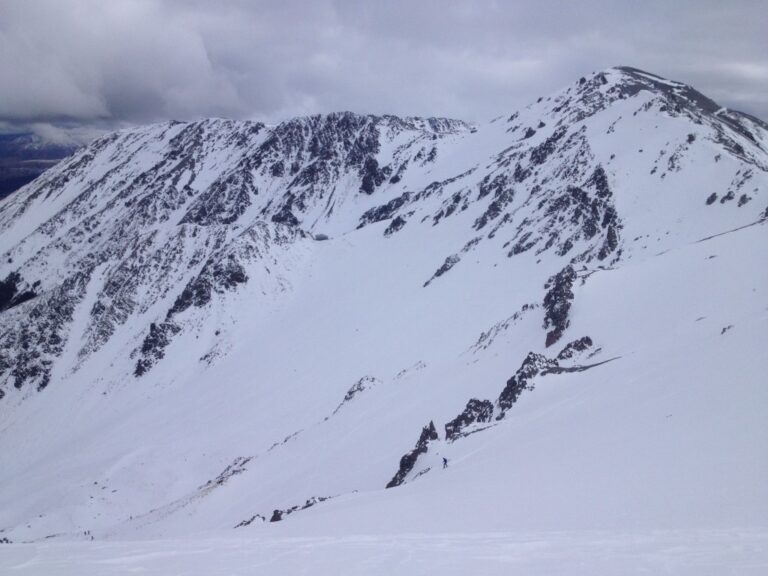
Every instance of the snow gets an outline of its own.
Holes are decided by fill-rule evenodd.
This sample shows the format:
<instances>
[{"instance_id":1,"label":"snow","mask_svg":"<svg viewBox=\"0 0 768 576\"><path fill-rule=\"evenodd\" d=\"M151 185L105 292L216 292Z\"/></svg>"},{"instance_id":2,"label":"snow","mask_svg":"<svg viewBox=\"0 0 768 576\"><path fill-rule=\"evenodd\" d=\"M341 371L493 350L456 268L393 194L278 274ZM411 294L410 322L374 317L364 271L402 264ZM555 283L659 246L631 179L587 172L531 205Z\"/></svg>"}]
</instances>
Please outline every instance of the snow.
<instances>
[{"instance_id":1,"label":"snow","mask_svg":"<svg viewBox=\"0 0 768 576\"><path fill-rule=\"evenodd\" d=\"M576 87L503 120L469 129L457 124L438 135L417 119L383 121L378 165L411 160L400 182L384 181L372 195L361 193L358 168L335 163L321 192L305 197L300 227L330 236L324 241L271 221L290 181L247 163L278 128L220 120L136 129L107 142L87 169L56 167L44 179L69 170L70 181L47 200L48 180L0 203L0 232L4 253L0 278L18 267L26 281L41 280L45 296L1 313L0 324L7 334L22 334L52 310L35 307L75 273L84 277L46 390L5 384L0 412L0 530L0 572L24 574L226 573L431 574L763 574L768 566L767 395L763 374L768 323L768 225L763 217L768 189L765 152L707 115L698 121L664 111L648 90L616 101L568 126L555 153L521 182L509 180L515 196L484 229L475 224L496 196L478 197L483 178L507 175L581 109L554 110L583 88ZM485 423L452 443L444 440L444 426L473 398L495 400L530 351L552 358L570 341L589 335L595 345L570 365L598 365L582 371L540 374L502 420ZM583 187L597 166L604 168L621 225L619 250L603 260L594 258L605 230L586 236L554 200L570 185ZM233 224L179 223L192 204L234 174L249 192L249 203ZM543 285L578 254L569 326L555 346L545 348ZM213 283L209 301L170 314L182 290L202 274L209 259L240 264L248 280L228 290ZM138 379L133 373L150 324L168 321L179 328L149 371ZM430 420L440 433L400 488L383 489ZM408 221L400 231L384 235L391 219L358 227L362 215L408 191L413 196L397 213ZM195 168L176 173L166 155L174 137L200 132L203 144L189 145ZM536 247L510 257L510 248L526 231L542 235ZM364 377L376 379L336 412L346 393ZM287 510L319 497L330 498L270 522L273 510ZM743 142L744 155L729 153L723 134ZM419 165L416 154L435 146L436 161ZM425 286L447 257L456 265ZM556 253L569 233L576 239L570 251ZM291 148L291 161L318 162ZM603 96L624 74L613 70ZM104 177L91 195L82 187ZM720 202L729 189L738 190L733 201ZM545 122L529 140L522 133Z\"/></svg>"},{"instance_id":2,"label":"snow","mask_svg":"<svg viewBox=\"0 0 768 576\"><path fill-rule=\"evenodd\" d=\"M554 532L450 534L408 534L384 537L364 535L343 537L273 538L215 538L135 542L22 544L11 547L0 556L0 572L21 575L79 576L83 574L115 575L133 572L151 575L185 574L189 576L217 574L241 575L278 573L287 576L302 574L331 575L361 574L372 575L410 574L415 575L484 573L489 575L564 576L641 575L648 574L678 576L763 575L768 567L768 535L752 531L701 531L692 532L674 531L633 532Z\"/></svg>"}]
</instances>

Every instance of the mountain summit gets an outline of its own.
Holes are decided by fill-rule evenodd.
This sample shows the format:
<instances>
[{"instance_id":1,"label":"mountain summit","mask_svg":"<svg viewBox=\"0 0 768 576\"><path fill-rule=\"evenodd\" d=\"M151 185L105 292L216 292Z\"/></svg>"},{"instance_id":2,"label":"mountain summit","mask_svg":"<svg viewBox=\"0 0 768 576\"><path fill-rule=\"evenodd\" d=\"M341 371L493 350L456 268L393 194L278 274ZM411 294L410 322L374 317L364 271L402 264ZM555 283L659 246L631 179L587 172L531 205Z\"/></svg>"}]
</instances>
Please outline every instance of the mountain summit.
<instances>
[{"instance_id":1,"label":"mountain summit","mask_svg":"<svg viewBox=\"0 0 768 576\"><path fill-rule=\"evenodd\" d=\"M765 483L768 394L762 375L767 330L768 124L722 107L694 89L633 68L619 67L595 73L508 116L477 125L453 119L360 115L347 112L296 118L277 125L216 119L139 127L108 135L85 147L0 203L0 514L0 528L8 539L166 537L211 531L301 534L552 529L672 528L758 526L768 515Z\"/></svg>"}]
</instances>

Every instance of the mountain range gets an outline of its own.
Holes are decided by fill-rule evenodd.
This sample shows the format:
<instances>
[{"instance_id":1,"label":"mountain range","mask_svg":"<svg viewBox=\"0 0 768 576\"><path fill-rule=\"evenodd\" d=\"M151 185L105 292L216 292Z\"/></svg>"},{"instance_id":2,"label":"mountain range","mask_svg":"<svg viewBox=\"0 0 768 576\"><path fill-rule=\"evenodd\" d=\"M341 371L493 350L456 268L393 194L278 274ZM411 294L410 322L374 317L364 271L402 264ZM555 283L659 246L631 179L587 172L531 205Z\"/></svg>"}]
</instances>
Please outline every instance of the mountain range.
<instances>
[{"instance_id":1,"label":"mountain range","mask_svg":"<svg viewBox=\"0 0 768 576\"><path fill-rule=\"evenodd\" d=\"M618 530L763 530L768 513L765 344L768 333L768 124L721 106L689 86L625 66L591 74L519 111L478 124L458 120L335 113L295 118L276 125L219 119L157 124L118 131L87 145L0 202L0 535L11 542L267 536Z\"/></svg>"}]
</instances>

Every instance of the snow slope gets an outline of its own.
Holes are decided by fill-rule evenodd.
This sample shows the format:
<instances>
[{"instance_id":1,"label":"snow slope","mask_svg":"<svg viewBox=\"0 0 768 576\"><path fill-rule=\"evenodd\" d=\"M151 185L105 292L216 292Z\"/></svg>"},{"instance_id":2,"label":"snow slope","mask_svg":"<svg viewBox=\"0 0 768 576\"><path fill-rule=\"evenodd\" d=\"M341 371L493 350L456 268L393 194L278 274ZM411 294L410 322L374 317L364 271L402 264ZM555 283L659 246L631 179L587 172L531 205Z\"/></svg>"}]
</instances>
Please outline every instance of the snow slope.
<instances>
[{"instance_id":1,"label":"snow slope","mask_svg":"<svg viewBox=\"0 0 768 576\"><path fill-rule=\"evenodd\" d=\"M182 538L213 550L257 538L267 559L302 542L330 538L307 554L333 573L337 549L356 550L356 535L370 535L377 571L392 573L393 546L427 564L447 545L502 554L504 562L481 564L500 573L513 561L535 573L555 573L569 555L587 554L585 566L610 573L622 558L650 547L685 546L698 559L701 539L714 542L713 565L766 566L768 396L762 375L767 322L768 127L759 120L722 108L690 87L626 67L596 73L512 115L476 126L453 120L362 116L346 113L295 119L276 126L222 120L164 124L120 132L96 142L0 203L0 505L0 537L13 541L7 566L49 572L71 552L96 571L102 555L155 554L163 539ZM88 548L49 542L151 540L158 543ZM524 556L530 538L559 548L552 556ZM660 551L652 566L698 566ZM619 559L585 552L609 540ZM750 554L732 551L748 539Z\"/></svg>"}]
</instances>

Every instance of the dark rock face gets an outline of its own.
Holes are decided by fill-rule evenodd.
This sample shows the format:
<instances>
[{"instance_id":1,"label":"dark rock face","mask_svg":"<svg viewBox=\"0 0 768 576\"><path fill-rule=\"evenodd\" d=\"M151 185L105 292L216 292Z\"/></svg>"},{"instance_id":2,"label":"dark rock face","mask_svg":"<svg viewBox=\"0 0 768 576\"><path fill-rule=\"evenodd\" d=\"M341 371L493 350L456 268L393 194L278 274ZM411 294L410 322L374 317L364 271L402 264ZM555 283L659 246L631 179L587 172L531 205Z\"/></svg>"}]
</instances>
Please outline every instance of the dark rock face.
<instances>
[{"instance_id":1,"label":"dark rock face","mask_svg":"<svg viewBox=\"0 0 768 576\"><path fill-rule=\"evenodd\" d=\"M491 179L489 175L481 182L479 189L478 198L483 198L493 191L493 200L482 215L477 218L473 226L475 230L479 230L486 226L489 222L499 217L503 211L514 199L514 191L509 184L509 179L507 175L502 173Z\"/></svg>"},{"instance_id":2,"label":"dark rock face","mask_svg":"<svg viewBox=\"0 0 768 576\"><path fill-rule=\"evenodd\" d=\"M280 211L271 216L271 220L272 222L289 226L297 226L301 223L296 216L292 212L290 203L288 201L280 210Z\"/></svg>"},{"instance_id":3,"label":"dark rock face","mask_svg":"<svg viewBox=\"0 0 768 576\"><path fill-rule=\"evenodd\" d=\"M258 194L251 172L243 170L233 173L221 180L217 181L196 199L180 222L182 224L191 223L202 225L222 224L226 225L235 222L247 209L251 203L251 196Z\"/></svg>"},{"instance_id":4,"label":"dark rock face","mask_svg":"<svg viewBox=\"0 0 768 576\"><path fill-rule=\"evenodd\" d=\"M461 261L461 254L466 254L475 248L482 238L476 237L466 243L462 248L459 254L453 254L447 257L445 261L423 285L425 287L429 286L433 281L442 276L450 270Z\"/></svg>"},{"instance_id":5,"label":"dark rock face","mask_svg":"<svg viewBox=\"0 0 768 576\"><path fill-rule=\"evenodd\" d=\"M401 216L396 216L391 222L385 230L384 235L389 236L397 232L403 228L406 224L407 220Z\"/></svg>"},{"instance_id":6,"label":"dark rock face","mask_svg":"<svg viewBox=\"0 0 768 576\"><path fill-rule=\"evenodd\" d=\"M314 204L322 203L330 213L333 209L336 183L347 174L355 174L360 182L358 192L369 196L386 181L398 183L414 159L425 153L422 149L412 157L408 150L402 150L391 159L391 163L381 167L377 159L384 135L411 132L415 143L431 138L436 139L469 128L465 123L442 119L418 119L389 116L360 115L346 112L297 118L283 123L274 128L270 134L244 162L244 168L277 178L285 178L285 191L294 198L286 211L284 203L278 203L269 209L268 217L278 217L273 221L295 225L294 220L300 221L308 209Z\"/></svg>"},{"instance_id":7,"label":"dark rock face","mask_svg":"<svg viewBox=\"0 0 768 576\"><path fill-rule=\"evenodd\" d=\"M483 423L492 421L493 411L493 403L488 400L481 400L474 398L469 400L463 412L445 425L445 436L446 440L451 441L460 436L463 430L475 422Z\"/></svg>"},{"instance_id":8,"label":"dark rock face","mask_svg":"<svg viewBox=\"0 0 768 576\"><path fill-rule=\"evenodd\" d=\"M592 347L593 343L592 339L588 335L573 341L566 345L557 356L556 360L561 361L570 359L578 354L587 350Z\"/></svg>"},{"instance_id":9,"label":"dark rock face","mask_svg":"<svg viewBox=\"0 0 768 576\"><path fill-rule=\"evenodd\" d=\"M398 168L395 174L390 178L389 183L392 184L396 184L401 181L404 174L408 168L409 160L405 160Z\"/></svg>"},{"instance_id":10,"label":"dark rock face","mask_svg":"<svg viewBox=\"0 0 768 576\"><path fill-rule=\"evenodd\" d=\"M200 488L208 488L221 486L225 484L234 476L244 473L247 469L247 464L254 458L241 456L236 458L214 479L209 481L203 486Z\"/></svg>"},{"instance_id":11,"label":"dark rock face","mask_svg":"<svg viewBox=\"0 0 768 576\"><path fill-rule=\"evenodd\" d=\"M486 211L475 223L475 229L481 228L490 220L495 220L496 224L488 237L493 237L501 229L508 228L510 223L517 223L512 236L504 245L510 258L534 249L537 255L550 250L559 256L570 255L577 246L580 252L570 256L571 263L620 257L619 235L622 225L613 203L613 196L606 171L601 165L594 166L594 158L583 128L569 134L559 129L538 148L537 158L543 158L551 175L543 176L535 164L521 151L509 151L500 155L499 163L506 175L514 164L511 182L507 182L488 205ZM530 191L520 204L512 186L514 181ZM527 215L521 219L512 218L514 213L528 207Z\"/></svg>"},{"instance_id":12,"label":"dark rock face","mask_svg":"<svg viewBox=\"0 0 768 576\"><path fill-rule=\"evenodd\" d=\"M576 274L572 266L568 265L558 273L550 278L545 286L546 292L543 303L545 310L544 330L548 330L546 341L547 348L558 341L569 324L568 314L570 310L574 296L572 289Z\"/></svg>"},{"instance_id":13,"label":"dark rock face","mask_svg":"<svg viewBox=\"0 0 768 576\"><path fill-rule=\"evenodd\" d=\"M247 519L242 521L233 527L236 528L247 527L257 520L264 522L266 521L266 517L260 514L256 514Z\"/></svg>"},{"instance_id":14,"label":"dark rock face","mask_svg":"<svg viewBox=\"0 0 768 576\"><path fill-rule=\"evenodd\" d=\"M497 405L500 413L496 416L496 420L500 420L504 418L505 414L515 403L524 391L533 389L532 379L539 374L542 369L558 365L557 361L549 359L540 354L530 352L514 375L508 380L497 401Z\"/></svg>"},{"instance_id":15,"label":"dark rock face","mask_svg":"<svg viewBox=\"0 0 768 576\"><path fill-rule=\"evenodd\" d=\"M228 290L233 290L240 284L247 282L248 278L242 266L233 254L229 254L228 256L220 260L212 258L208 260L198 276L187 284L169 312L169 317L185 310L191 306L202 307L209 303L211 299L211 295L214 290L221 292Z\"/></svg>"},{"instance_id":16,"label":"dark rock face","mask_svg":"<svg viewBox=\"0 0 768 576\"><path fill-rule=\"evenodd\" d=\"M160 324L150 323L149 332L145 338L140 349L141 356L138 360L133 374L137 377L143 376L153 365L164 357L164 349L169 345L173 335L177 334L181 331L181 327L171 321L165 321Z\"/></svg>"},{"instance_id":17,"label":"dark rock face","mask_svg":"<svg viewBox=\"0 0 768 576\"><path fill-rule=\"evenodd\" d=\"M476 342L468 349L475 353L484 350L492 346L496 338L501 334L519 321L529 312L539 307L539 304L533 303L527 303L522 306L520 310L516 312L504 320L497 323L487 330L481 333Z\"/></svg>"},{"instance_id":18,"label":"dark rock face","mask_svg":"<svg viewBox=\"0 0 768 576\"><path fill-rule=\"evenodd\" d=\"M17 306L36 297L37 295L33 288L19 291L19 286L23 284L23 280L17 272L12 272L7 276L5 280L0 281L0 312Z\"/></svg>"},{"instance_id":19,"label":"dark rock face","mask_svg":"<svg viewBox=\"0 0 768 576\"><path fill-rule=\"evenodd\" d=\"M133 374L138 377L142 376L157 362L164 357L164 349L170 344L172 337L181 331L181 327L173 321L173 317L191 307L202 308L211 301L212 293L234 290L238 285L247 282L247 276L243 268L231 253L221 261L210 259L199 274L187 284L167 314L166 320L159 324L152 323L139 351L140 356Z\"/></svg>"},{"instance_id":20,"label":"dark rock face","mask_svg":"<svg viewBox=\"0 0 768 576\"><path fill-rule=\"evenodd\" d=\"M375 377L369 376L363 376L354 384L349 389L341 402L333 412L334 416L340 409L359 395L365 391L370 389L380 382Z\"/></svg>"},{"instance_id":21,"label":"dark rock face","mask_svg":"<svg viewBox=\"0 0 768 576\"><path fill-rule=\"evenodd\" d=\"M388 166L380 168L377 160L374 157L370 156L366 158L361 171L362 177L360 191L366 194L371 195L375 190L379 186L391 175L391 167Z\"/></svg>"},{"instance_id":22,"label":"dark rock face","mask_svg":"<svg viewBox=\"0 0 768 576\"><path fill-rule=\"evenodd\" d=\"M453 254L446 258L444 262L435 272L431 278L424 283L424 287L428 286L434 279L438 278L447 272L461 260L461 257L457 254Z\"/></svg>"},{"instance_id":23,"label":"dark rock face","mask_svg":"<svg viewBox=\"0 0 768 576\"><path fill-rule=\"evenodd\" d=\"M446 440L451 441L466 435L463 431L472 424L489 422L493 419L495 406L499 407L496 421L503 419L508 411L517 401L524 391L534 389L534 378L550 374L583 371L607 362L605 361L590 365L562 366L558 363L573 359L593 346L593 342L589 335L568 343L554 360L543 355L532 352L529 353L513 376L507 381L495 404L487 400L479 400L475 398L469 400L464 411L445 425ZM482 334L478 344L482 343L490 337L491 332ZM504 322L513 321L513 317Z\"/></svg>"},{"instance_id":24,"label":"dark rock face","mask_svg":"<svg viewBox=\"0 0 768 576\"><path fill-rule=\"evenodd\" d=\"M466 210L469 206L469 202L468 195L460 191L453 194L448 201L444 203L443 207L433 216L433 225L437 225L442 219L450 216L457 212L457 210L461 211Z\"/></svg>"},{"instance_id":25,"label":"dark rock face","mask_svg":"<svg viewBox=\"0 0 768 576\"><path fill-rule=\"evenodd\" d=\"M361 228L369 224L392 218L398 210L410 200L411 196L407 191L383 205L370 209L361 215L360 222L357 227Z\"/></svg>"},{"instance_id":26,"label":"dark rock face","mask_svg":"<svg viewBox=\"0 0 768 576\"><path fill-rule=\"evenodd\" d=\"M411 204L416 205L424 199L437 195L441 195L446 187L470 176L476 170L473 168L465 172L445 180L432 182L417 193L405 192L385 204L368 210L361 217L357 228L361 228L371 223L400 216L404 220L414 212L404 212ZM437 225L445 218L467 209L470 203L468 190L464 190L452 194L443 201L442 205L432 216L433 225Z\"/></svg>"},{"instance_id":27,"label":"dark rock face","mask_svg":"<svg viewBox=\"0 0 768 576\"><path fill-rule=\"evenodd\" d=\"M522 167L520 163L517 163L514 170L513 174L513 178L515 182L520 183L524 182L530 175L531 173L530 169Z\"/></svg>"},{"instance_id":28,"label":"dark rock face","mask_svg":"<svg viewBox=\"0 0 768 576\"><path fill-rule=\"evenodd\" d=\"M425 426L422 431L414 449L403 456L400 461L400 465L398 470L394 476L386 486L386 488L392 488L400 485L404 482L405 478L413 469L419 456L427 452L428 448L429 442L438 439L438 435L434 424L431 420L429 425Z\"/></svg>"},{"instance_id":29,"label":"dark rock face","mask_svg":"<svg viewBox=\"0 0 768 576\"><path fill-rule=\"evenodd\" d=\"M548 158L557 148L558 143L565 135L567 131L565 127L562 127L557 130L541 144L532 150L530 154L530 160L533 165L539 165L544 163Z\"/></svg>"},{"instance_id":30,"label":"dark rock face","mask_svg":"<svg viewBox=\"0 0 768 576\"><path fill-rule=\"evenodd\" d=\"M303 510L325 501L333 497L311 497L302 505L296 505L290 508L283 510L275 509L270 519L270 522L275 522L282 521L284 517L289 515L297 511Z\"/></svg>"},{"instance_id":31,"label":"dark rock face","mask_svg":"<svg viewBox=\"0 0 768 576\"><path fill-rule=\"evenodd\" d=\"M594 189L595 193L598 198L605 199L611 197L612 193L608 184L608 179L604 169L602 166L598 165L586 183L587 187Z\"/></svg>"},{"instance_id":32,"label":"dark rock face","mask_svg":"<svg viewBox=\"0 0 768 576\"><path fill-rule=\"evenodd\" d=\"M17 390L32 383L39 390L46 388L51 381L51 372L55 358L59 356L63 350L67 335L67 328L72 319L75 308L83 297L88 280L88 274L78 273L67 278L60 286L33 299L27 297L25 306L20 306L20 298L25 292L11 296L10 305L2 314L5 321L4 332L0 333L0 382L7 379ZM16 280L14 276L10 282L6 278L6 295L13 293Z\"/></svg>"}]
</instances>

